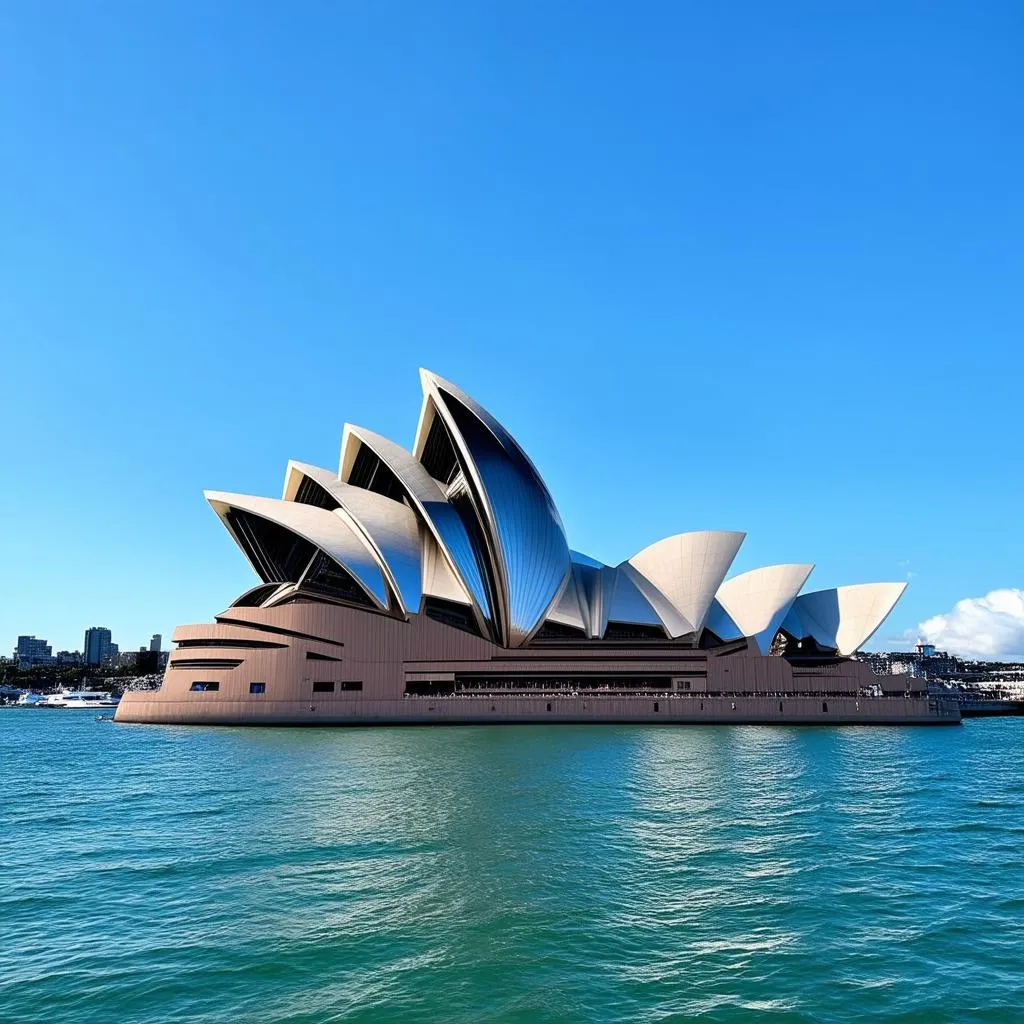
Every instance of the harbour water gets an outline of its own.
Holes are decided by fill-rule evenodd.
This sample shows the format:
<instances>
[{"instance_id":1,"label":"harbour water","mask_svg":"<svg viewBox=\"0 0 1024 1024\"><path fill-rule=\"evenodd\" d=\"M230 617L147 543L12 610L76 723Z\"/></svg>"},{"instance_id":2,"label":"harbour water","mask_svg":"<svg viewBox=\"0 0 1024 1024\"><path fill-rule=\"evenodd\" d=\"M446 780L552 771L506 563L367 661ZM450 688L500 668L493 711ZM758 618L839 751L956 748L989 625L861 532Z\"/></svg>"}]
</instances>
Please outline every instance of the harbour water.
<instances>
[{"instance_id":1,"label":"harbour water","mask_svg":"<svg viewBox=\"0 0 1024 1024\"><path fill-rule=\"evenodd\" d=\"M314 730L198 729L102 724L86 713L0 710L3 788L0 838L0 1020L7 1024L430 1022L778 1021L1021 1022L1024 1016L1024 719L972 720L957 728L472 727Z\"/></svg>"}]
</instances>

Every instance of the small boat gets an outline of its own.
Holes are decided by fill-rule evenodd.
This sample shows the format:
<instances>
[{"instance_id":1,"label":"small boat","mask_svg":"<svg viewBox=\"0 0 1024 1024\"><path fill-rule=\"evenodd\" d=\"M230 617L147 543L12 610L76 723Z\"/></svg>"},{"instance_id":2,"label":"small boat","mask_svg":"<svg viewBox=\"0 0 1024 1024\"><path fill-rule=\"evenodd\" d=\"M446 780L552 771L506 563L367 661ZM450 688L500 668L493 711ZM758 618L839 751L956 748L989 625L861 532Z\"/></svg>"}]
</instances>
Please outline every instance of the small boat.
<instances>
[{"instance_id":1,"label":"small boat","mask_svg":"<svg viewBox=\"0 0 1024 1024\"><path fill-rule=\"evenodd\" d=\"M116 708L119 698L113 697L109 691L60 690L46 696L43 700L37 703L36 707L49 708L82 709Z\"/></svg>"},{"instance_id":2,"label":"small boat","mask_svg":"<svg viewBox=\"0 0 1024 1024\"><path fill-rule=\"evenodd\" d=\"M117 708L119 698L113 697L109 691L65 691L63 695L65 700L64 707L69 708L89 708L93 709L100 708Z\"/></svg>"}]
</instances>

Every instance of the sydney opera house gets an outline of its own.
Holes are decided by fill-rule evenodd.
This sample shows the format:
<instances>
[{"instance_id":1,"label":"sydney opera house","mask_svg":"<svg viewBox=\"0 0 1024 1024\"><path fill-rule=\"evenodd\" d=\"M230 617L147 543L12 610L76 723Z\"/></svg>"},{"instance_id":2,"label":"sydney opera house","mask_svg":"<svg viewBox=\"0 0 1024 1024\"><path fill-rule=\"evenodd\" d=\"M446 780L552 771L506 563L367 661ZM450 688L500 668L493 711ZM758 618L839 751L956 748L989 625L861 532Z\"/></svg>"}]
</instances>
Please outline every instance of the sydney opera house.
<instances>
[{"instance_id":1,"label":"sydney opera house","mask_svg":"<svg viewBox=\"0 0 1024 1024\"><path fill-rule=\"evenodd\" d=\"M917 679L875 676L853 656L885 619L904 589L904 583L870 583L806 592L811 563L772 565L729 576L745 534L715 530L678 533L651 544L615 566L571 550L556 505L534 465L505 427L468 395L435 374L422 370L423 402L412 452L369 430L346 424L338 472L290 461L280 499L211 491L205 497L260 579L210 624L180 626L160 689L125 694L115 715L119 721L212 724L335 724L540 722L811 723L948 723L960 716L930 698Z\"/></svg>"}]
</instances>

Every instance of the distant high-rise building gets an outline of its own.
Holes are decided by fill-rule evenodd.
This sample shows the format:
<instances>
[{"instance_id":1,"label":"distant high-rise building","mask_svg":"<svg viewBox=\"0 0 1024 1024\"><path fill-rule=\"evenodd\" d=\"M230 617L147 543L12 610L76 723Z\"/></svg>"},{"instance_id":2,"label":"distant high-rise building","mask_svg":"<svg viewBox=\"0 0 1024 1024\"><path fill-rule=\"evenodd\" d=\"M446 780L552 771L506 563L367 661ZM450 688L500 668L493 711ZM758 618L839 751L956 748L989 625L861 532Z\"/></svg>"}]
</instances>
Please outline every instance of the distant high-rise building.
<instances>
[{"instance_id":1,"label":"distant high-rise building","mask_svg":"<svg viewBox=\"0 0 1024 1024\"><path fill-rule=\"evenodd\" d=\"M150 639L149 646L149 651L159 653L161 650L162 638L162 634L153 634Z\"/></svg>"},{"instance_id":2,"label":"distant high-rise building","mask_svg":"<svg viewBox=\"0 0 1024 1024\"><path fill-rule=\"evenodd\" d=\"M109 662L112 656L116 657L117 646L111 643L111 631L105 627L91 627L86 630L83 645L83 659L86 665L97 666Z\"/></svg>"},{"instance_id":3,"label":"distant high-rise building","mask_svg":"<svg viewBox=\"0 0 1024 1024\"><path fill-rule=\"evenodd\" d=\"M37 665L48 664L52 661L52 648L44 639L38 639L34 636L19 636L16 650L14 654L19 670Z\"/></svg>"}]
</instances>

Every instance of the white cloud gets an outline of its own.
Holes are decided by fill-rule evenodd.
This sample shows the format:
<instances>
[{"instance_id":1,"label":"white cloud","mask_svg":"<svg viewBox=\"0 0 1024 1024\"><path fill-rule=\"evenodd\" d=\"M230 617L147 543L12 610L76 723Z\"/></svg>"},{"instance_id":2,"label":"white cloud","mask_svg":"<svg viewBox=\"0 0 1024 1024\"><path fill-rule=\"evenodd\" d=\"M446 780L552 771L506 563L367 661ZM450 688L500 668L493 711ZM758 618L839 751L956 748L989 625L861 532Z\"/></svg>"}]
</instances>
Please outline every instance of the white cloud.
<instances>
[{"instance_id":1,"label":"white cloud","mask_svg":"<svg viewBox=\"0 0 1024 1024\"><path fill-rule=\"evenodd\" d=\"M952 610L932 617L919 624L915 635L941 649L972 658L1024 658L1024 589L1006 588L989 592L984 597L968 598L958 601Z\"/></svg>"}]
</instances>

